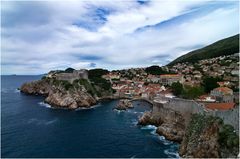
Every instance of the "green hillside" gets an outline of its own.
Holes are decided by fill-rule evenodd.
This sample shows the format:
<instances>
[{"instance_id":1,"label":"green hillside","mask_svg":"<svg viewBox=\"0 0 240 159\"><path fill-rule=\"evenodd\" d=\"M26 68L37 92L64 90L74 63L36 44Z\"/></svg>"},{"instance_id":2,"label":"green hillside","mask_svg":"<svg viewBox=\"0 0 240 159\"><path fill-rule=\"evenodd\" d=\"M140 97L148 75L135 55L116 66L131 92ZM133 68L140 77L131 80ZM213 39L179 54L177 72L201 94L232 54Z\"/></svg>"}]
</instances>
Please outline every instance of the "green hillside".
<instances>
[{"instance_id":1,"label":"green hillside","mask_svg":"<svg viewBox=\"0 0 240 159\"><path fill-rule=\"evenodd\" d=\"M199 60L211 58L220 56L233 54L239 52L239 34L237 34L237 35L223 39L205 47L188 53L182 56L181 56L170 63L167 65L172 65L177 63L188 62L195 62Z\"/></svg>"}]
</instances>

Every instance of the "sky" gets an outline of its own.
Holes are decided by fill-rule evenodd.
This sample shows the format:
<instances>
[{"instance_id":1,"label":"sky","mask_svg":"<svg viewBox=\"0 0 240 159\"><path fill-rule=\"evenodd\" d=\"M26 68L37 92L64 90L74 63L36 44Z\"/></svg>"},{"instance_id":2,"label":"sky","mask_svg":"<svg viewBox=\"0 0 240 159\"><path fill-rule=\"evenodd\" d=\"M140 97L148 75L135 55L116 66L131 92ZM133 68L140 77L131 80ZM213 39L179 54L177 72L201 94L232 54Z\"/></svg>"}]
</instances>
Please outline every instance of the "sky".
<instances>
[{"instance_id":1,"label":"sky","mask_svg":"<svg viewBox=\"0 0 240 159\"><path fill-rule=\"evenodd\" d=\"M26 75L47 73L51 70L64 69L71 67L76 69L87 68L85 69L102 68L109 69L109 70L141 67L145 67L153 65L165 65L176 58L188 52L208 45L216 41L239 33L239 1L224 1L168 0L117 0L113 1L109 0L87 0L83 1L1 1L1 74L24 74Z\"/></svg>"}]
</instances>

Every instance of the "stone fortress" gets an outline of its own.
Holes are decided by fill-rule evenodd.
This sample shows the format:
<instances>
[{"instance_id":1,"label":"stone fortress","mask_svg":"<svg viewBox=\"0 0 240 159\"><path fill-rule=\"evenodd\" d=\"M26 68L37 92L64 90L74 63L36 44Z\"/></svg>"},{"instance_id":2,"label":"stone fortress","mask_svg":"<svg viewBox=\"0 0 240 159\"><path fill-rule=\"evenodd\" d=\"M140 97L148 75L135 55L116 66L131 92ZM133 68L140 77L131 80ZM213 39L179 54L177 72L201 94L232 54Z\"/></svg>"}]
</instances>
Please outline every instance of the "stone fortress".
<instances>
[{"instance_id":1,"label":"stone fortress","mask_svg":"<svg viewBox=\"0 0 240 159\"><path fill-rule=\"evenodd\" d=\"M71 73L62 72L58 71L53 71L49 72L47 76L46 77L50 78L54 78L58 80L69 81L67 82L73 83L74 80L79 79L88 79L88 71L85 69L81 69L79 70L73 70L73 72Z\"/></svg>"}]
</instances>

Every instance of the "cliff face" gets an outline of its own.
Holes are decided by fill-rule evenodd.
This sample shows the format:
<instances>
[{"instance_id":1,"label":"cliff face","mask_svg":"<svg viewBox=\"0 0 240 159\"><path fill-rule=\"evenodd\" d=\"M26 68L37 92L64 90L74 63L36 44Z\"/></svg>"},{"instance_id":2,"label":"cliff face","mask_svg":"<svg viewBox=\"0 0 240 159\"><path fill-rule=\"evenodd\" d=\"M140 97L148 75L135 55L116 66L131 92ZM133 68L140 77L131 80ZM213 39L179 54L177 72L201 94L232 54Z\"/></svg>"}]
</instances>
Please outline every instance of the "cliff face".
<instances>
[{"instance_id":1,"label":"cliff face","mask_svg":"<svg viewBox=\"0 0 240 159\"><path fill-rule=\"evenodd\" d=\"M28 82L30 83L25 83L21 86L20 91L27 94L32 95L42 95L46 96L52 92L53 90L52 86L51 86L48 81L47 83L45 80L37 80L39 81Z\"/></svg>"},{"instance_id":2,"label":"cliff face","mask_svg":"<svg viewBox=\"0 0 240 159\"><path fill-rule=\"evenodd\" d=\"M119 100L119 101L116 107L115 108L115 109L120 110L125 110L134 108L133 105L130 100L126 99L123 99Z\"/></svg>"},{"instance_id":3,"label":"cliff face","mask_svg":"<svg viewBox=\"0 0 240 159\"><path fill-rule=\"evenodd\" d=\"M145 114L140 118L138 123L141 125L145 125L149 124L153 125L158 126L157 130L156 132L160 135L162 135L166 137L166 139L173 141L180 142L182 141L184 135L185 125L184 119L181 114L177 112L170 109L167 109L163 107L161 107L160 106L159 111L155 112L155 111L143 113Z\"/></svg>"},{"instance_id":4,"label":"cliff face","mask_svg":"<svg viewBox=\"0 0 240 159\"><path fill-rule=\"evenodd\" d=\"M175 141L180 143L179 154L181 157L188 158L215 158L222 157L227 158L231 157L233 158L238 156L239 150L238 148L239 144L239 137L231 125L224 125L222 118L201 114L192 114L189 122L185 122L185 117L178 112L166 107L164 107L160 104L153 106L152 112L147 112L140 118L138 123L142 125L146 125L150 124L158 127L156 132L161 135L165 136L167 140Z\"/></svg>"},{"instance_id":5,"label":"cliff face","mask_svg":"<svg viewBox=\"0 0 240 159\"><path fill-rule=\"evenodd\" d=\"M79 107L89 107L93 105L97 102L87 91L80 83L74 83L74 85L69 83L65 81L59 81L46 79L42 79L42 80L26 83L21 86L20 90L24 93L32 95L43 95L48 97L45 100L45 102L50 104L52 106L60 107L62 108L75 109Z\"/></svg>"},{"instance_id":6,"label":"cliff face","mask_svg":"<svg viewBox=\"0 0 240 159\"><path fill-rule=\"evenodd\" d=\"M218 141L219 135L218 135L220 124L221 121L215 118L208 116L208 117L201 115L196 115L196 114L192 116L192 119L187 128L186 131L185 135L181 144L179 152L180 156L189 158L190 157L198 158L216 158L220 157L219 150L220 150L220 146Z\"/></svg>"},{"instance_id":7,"label":"cliff face","mask_svg":"<svg viewBox=\"0 0 240 159\"><path fill-rule=\"evenodd\" d=\"M182 142L180 146L179 154L183 157L208 158L216 158L220 157L227 158L236 158L239 152L239 137L232 126L224 124L222 119L216 117L205 115L199 114L195 114L191 116L191 120L186 130L186 132Z\"/></svg>"}]
</instances>

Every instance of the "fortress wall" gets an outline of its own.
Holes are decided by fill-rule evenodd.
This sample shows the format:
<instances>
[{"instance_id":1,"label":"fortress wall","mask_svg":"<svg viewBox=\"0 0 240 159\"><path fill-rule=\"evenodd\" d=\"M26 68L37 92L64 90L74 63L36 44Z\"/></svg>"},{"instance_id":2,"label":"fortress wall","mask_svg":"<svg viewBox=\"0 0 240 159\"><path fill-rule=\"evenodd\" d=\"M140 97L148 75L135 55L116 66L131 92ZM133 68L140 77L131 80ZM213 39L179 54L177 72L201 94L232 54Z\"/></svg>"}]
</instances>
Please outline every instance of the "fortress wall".
<instances>
[{"instance_id":1,"label":"fortress wall","mask_svg":"<svg viewBox=\"0 0 240 159\"><path fill-rule=\"evenodd\" d=\"M208 112L209 115L216 116L222 118L225 124L228 124L233 126L238 133L239 131L239 111L238 107L235 108L231 110L221 111L214 111Z\"/></svg>"},{"instance_id":2,"label":"fortress wall","mask_svg":"<svg viewBox=\"0 0 240 159\"><path fill-rule=\"evenodd\" d=\"M162 111L161 107L179 112L184 117L186 126L188 124L191 118L191 115L197 113L205 113L205 114L214 116L222 118L225 124L229 124L233 126L238 132L239 128L239 112L238 108L232 109L234 110L220 111L206 111L202 105L192 100L189 100L177 98L171 98L161 97L161 100L166 101L168 102L164 103L160 103L154 102L153 107L153 113L156 112ZM163 114L168 112L163 112L165 113L160 113Z\"/></svg>"}]
</instances>

